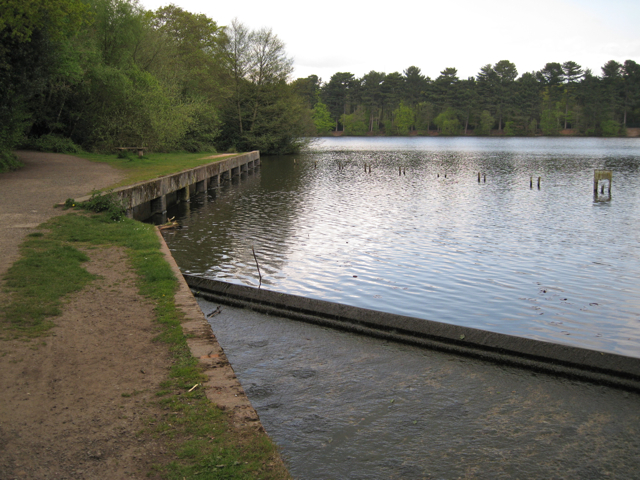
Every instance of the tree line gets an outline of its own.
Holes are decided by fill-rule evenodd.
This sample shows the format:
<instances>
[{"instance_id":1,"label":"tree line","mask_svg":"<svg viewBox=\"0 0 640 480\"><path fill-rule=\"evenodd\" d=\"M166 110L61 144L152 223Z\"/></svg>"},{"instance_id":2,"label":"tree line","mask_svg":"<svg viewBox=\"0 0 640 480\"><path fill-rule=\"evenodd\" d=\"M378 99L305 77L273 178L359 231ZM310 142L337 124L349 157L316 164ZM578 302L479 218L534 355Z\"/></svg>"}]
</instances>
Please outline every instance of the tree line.
<instances>
[{"instance_id":1,"label":"tree line","mask_svg":"<svg viewBox=\"0 0 640 480\"><path fill-rule=\"evenodd\" d=\"M145 147L153 151L181 150L200 151L215 149L244 151L258 149L265 153L284 153L297 151L303 137L313 133L313 124L308 110L288 82L293 61L287 56L283 42L269 29L251 31L237 21L225 28L204 15L191 13L171 4L152 12L144 9L134 0L41 0L37 2L18 0L1 0L0 33L0 153L22 146L65 152L81 148L91 151L112 151L116 147Z\"/></svg>"},{"instance_id":2,"label":"tree line","mask_svg":"<svg viewBox=\"0 0 640 480\"><path fill-rule=\"evenodd\" d=\"M308 137L336 131L351 135L462 134L486 135L496 130L505 135L555 135L568 127L583 135L622 135L627 127L640 127L640 66L634 61L606 63L599 76L573 62L548 63L541 71L518 75L515 65L507 60L483 67L475 77L459 79L455 68L447 68L433 81L413 65L401 73L370 72L359 79L349 72L337 72L325 83L315 75L291 81L293 65L282 41L269 29L251 30L238 21L222 27L211 18L170 5L154 11L144 10L136 0L0 0L0 160L6 161L11 150L21 146L52 151L112 151L117 147L145 147L151 151L259 150L266 154L297 152Z\"/></svg>"},{"instance_id":3,"label":"tree line","mask_svg":"<svg viewBox=\"0 0 640 480\"><path fill-rule=\"evenodd\" d=\"M315 75L292 82L294 87L310 108L318 133L338 131L348 135L367 135L376 134L399 135L435 132L447 135L473 134L486 136L492 132L507 135L558 135L562 130L571 129L577 134L611 136L624 135L627 127L640 127L640 65L630 59L621 64L613 60L605 63L599 76L572 61L561 63L548 63L539 71L525 73L519 76L515 65L508 60L482 67L476 76L463 79L458 77L456 68L446 68L434 80L422 74L419 68L412 66L403 71L388 74L372 71L359 78L348 72L337 72L325 84Z\"/></svg>"}]
</instances>

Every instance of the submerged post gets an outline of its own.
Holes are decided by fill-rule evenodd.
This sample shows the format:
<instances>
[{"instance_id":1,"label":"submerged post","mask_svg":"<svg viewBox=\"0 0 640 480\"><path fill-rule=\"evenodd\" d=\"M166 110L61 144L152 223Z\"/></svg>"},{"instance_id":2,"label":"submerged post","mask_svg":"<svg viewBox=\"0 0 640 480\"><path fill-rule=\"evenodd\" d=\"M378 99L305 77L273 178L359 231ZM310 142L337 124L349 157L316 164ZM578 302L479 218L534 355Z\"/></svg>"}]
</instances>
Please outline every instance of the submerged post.
<instances>
[{"instance_id":1,"label":"submerged post","mask_svg":"<svg viewBox=\"0 0 640 480\"><path fill-rule=\"evenodd\" d=\"M610 196L611 193L612 177L612 170L594 170L594 194L598 194L598 185L599 181L604 180L609 180L608 192ZM604 184L603 187L604 189Z\"/></svg>"},{"instance_id":2,"label":"submerged post","mask_svg":"<svg viewBox=\"0 0 640 480\"><path fill-rule=\"evenodd\" d=\"M540 189L541 181L541 177L538 177L537 186L538 189Z\"/></svg>"}]
</instances>

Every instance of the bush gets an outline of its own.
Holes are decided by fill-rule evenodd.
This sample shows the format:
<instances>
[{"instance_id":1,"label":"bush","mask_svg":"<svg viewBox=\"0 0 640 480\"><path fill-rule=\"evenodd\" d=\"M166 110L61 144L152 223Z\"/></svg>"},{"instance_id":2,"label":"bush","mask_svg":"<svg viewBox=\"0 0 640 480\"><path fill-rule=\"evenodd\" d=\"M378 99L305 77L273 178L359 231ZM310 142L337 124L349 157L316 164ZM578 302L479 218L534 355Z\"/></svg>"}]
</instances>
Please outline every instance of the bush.
<instances>
[{"instance_id":1,"label":"bush","mask_svg":"<svg viewBox=\"0 0 640 480\"><path fill-rule=\"evenodd\" d=\"M601 122L601 130L603 136L608 137L618 136L620 132L620 124L614 120L609 120Z\"/></svg>"},{"instance_id":2,"label":"bush","mask_svg":"<svg viewBox=\"0 0 640 480\"><path fill-rule=\"evenodd\" d=\"M126 216L126 209L122 202L113 191L103 194L97 191L93 191L90 199L78 205L79 207L96 213L106 212L110 219L114 221L120 221ZM72 199L68 199L65 205L65 207L70 200L73 203Z\"/></svg>"},{"instance_id":3,"label":"bush","mask_svg":"<svg viewBox=\"0 0 640 480\"><path fill-rule=\"evenodd\" d=\"M0 173L16 170L24 166L20 160L12 153L7 151L0 151Z\"/></svg>"},{"instance_id":4,"label":"bush","mask_svg":"<svg viewBox=\"0 0 640 480\"><path fill-rule=\"evenodd\" d=\"M29 142L29 147L39 151L58 153L66 153L77 154L82 153L82 148L77 145L69 138L68 138L53 134L46 134Z\"/></svg>"}]
</instances>

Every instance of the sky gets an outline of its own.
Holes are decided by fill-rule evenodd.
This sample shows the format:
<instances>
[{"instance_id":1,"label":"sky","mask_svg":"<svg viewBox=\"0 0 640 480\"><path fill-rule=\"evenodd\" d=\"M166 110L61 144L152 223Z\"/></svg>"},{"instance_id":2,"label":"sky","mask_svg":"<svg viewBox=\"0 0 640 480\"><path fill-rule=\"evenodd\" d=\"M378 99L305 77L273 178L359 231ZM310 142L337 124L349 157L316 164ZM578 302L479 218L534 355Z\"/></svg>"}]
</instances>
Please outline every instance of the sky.
<instances>
[{"instance_id":1,"label":"sky","mask_svg":"<svg viewBox=\"0 0 640 480\"><path fill-rule=\"evenodd\" d=\"M630 59L640 63L640 0L542 0L524 2L520 0L448 0L413 2L372 1L312 2L307 4L296 0L252 0L217 2L206 0L138 0L145 9L153 10L171 3L193 13L203 13L224 27L236 18L250 29L270 28L285 43L288 55L294 59L293 79L316 74L326 83L336 72L351 72L358 78L372 70L388 73L401 72L410 66L420 67L422 73L434 79L447 67L457 68L459 78L475 77L482 66L507 59L515 64L519 74L540 70L549 62L573 61L599 75L602 67L609 60L623 61Z\"/></svg>"}]
</instances>

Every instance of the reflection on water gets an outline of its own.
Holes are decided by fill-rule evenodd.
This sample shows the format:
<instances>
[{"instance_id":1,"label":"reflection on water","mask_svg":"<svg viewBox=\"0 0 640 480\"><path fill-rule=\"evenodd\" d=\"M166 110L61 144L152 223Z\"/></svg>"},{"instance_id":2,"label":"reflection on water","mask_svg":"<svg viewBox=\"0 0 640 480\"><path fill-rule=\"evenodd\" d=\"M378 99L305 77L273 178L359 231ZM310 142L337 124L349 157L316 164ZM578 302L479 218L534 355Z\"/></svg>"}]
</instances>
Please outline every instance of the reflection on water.
<instances>
[{"instance_id":1,"label":"reflection on water","mask_svg":"<svg viewBox=\"0 0 640 480\"><path fill-rule=\"evenodd\" d=\"M342 138L321 141L312 152L294 157L265 157L259 170L173 211L185 228L165 236L182 271L258 286L258 275L251 250L254 245L263 277L263 288L423 318L626 354L640 357L640 226L637 220L640 209L640 142L633 139L552 139L394 138L356 139ZM613 170L612 193L593 196L593 169Z\"/></svg>"}]
</instances>

